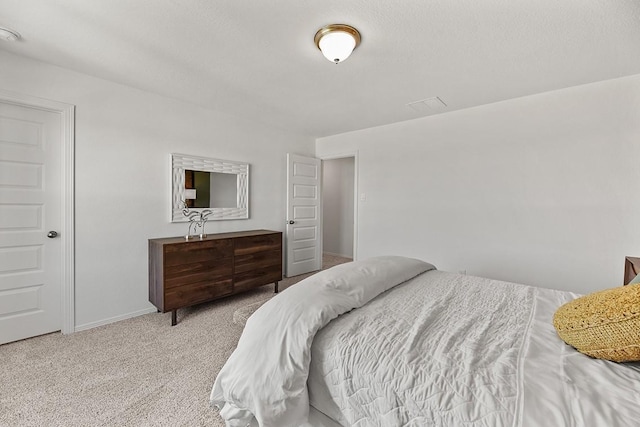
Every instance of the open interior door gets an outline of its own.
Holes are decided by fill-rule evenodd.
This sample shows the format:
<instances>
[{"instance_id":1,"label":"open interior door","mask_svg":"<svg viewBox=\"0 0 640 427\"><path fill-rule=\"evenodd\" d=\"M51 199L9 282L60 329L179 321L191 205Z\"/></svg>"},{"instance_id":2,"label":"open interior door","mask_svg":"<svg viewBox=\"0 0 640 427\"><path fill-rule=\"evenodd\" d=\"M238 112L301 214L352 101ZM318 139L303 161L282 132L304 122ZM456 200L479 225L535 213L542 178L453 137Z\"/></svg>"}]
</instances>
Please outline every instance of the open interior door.
<instances>
[{"instance_id":1,"label":"open interior door","mask_svg":"<svg viewBox=\"0 0 640 427\"><path fill-rule=\"evenodd\" d=\"M314 271L320 270L322 266L322 230L321 197L321 160L292 154L287 154L287 189L286 250L285 275L290 277Z\"/></svg>"}]
</instances>

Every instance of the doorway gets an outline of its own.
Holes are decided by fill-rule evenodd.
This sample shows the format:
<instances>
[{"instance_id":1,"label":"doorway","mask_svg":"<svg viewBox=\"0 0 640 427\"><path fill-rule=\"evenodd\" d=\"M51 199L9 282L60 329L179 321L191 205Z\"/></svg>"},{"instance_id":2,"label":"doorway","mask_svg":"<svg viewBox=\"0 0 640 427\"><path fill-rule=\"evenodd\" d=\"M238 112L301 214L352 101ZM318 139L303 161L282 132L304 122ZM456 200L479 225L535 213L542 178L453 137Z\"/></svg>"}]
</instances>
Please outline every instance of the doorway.
<instances>
[{"instance_id":1,"label":"doorway","mask_svg":"<svg viewBox=\"0 0 640 427\"><path fill-rule=\"evenodd\" d=\"M356 259L357 244L356 233L357 204L356 199L357 189L356 170L356 155L322 159L322 210L323 226L322 237L324 257L334 257Z\"/></svg>"},{"instance_id":2,"label":"doorway","mask_svg":"<svg viewBox=\"0 0 640 427\"><path fill-rule=\"evenodd\" d=\"M287 209L285 243L285 276L290 277L320 270L334 264L357 259L357 229L358 159L357 152L322 158L306 157L291 153L287 154Z\"/></svg>"}]
</instances>

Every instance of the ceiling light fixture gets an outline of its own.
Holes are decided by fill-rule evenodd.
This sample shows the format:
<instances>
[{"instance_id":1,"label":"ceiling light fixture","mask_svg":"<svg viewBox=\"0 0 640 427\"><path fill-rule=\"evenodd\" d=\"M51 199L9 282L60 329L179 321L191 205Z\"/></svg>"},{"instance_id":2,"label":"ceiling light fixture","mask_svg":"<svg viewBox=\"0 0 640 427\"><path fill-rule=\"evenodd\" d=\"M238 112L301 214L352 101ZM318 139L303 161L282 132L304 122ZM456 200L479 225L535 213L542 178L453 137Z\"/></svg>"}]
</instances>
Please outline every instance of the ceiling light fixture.
<instances>
[{"instance_id":1,"label":"ceiling light fixture","mask_svg":"<svg viewBox=\"0 0 640 427\"><path fill-rule=\"evenodd\" d=\"M0 40L8 41L13 42L19 40L21 37L19 33L13 30L7 28L1 27L0 28Z\"/></svg>"},{"instance_id":2,"label":"ceiling light fixture","mask_svg":"<svg viewBox=\"0 0 640 427\"><path fill-rule=\"evenodd\" d=\"M319 29L315 35L314 40L316 45L327 59L337 64L347 59L355 48L361 43L361 36L357 29L348 25L342 24L331 24Z\"/></svg>"}]
</instances>

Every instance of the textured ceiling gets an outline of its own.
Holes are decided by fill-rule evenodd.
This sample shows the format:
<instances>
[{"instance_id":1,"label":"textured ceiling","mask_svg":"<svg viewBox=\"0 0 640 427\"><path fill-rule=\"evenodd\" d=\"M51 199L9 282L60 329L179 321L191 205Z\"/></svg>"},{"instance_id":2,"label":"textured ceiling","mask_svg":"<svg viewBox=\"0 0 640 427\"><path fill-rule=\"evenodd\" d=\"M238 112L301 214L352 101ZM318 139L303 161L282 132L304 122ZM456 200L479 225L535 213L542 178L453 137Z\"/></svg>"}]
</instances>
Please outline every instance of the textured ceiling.
<instances>
[{"instance_id":1,"label":"textured ceiling","mask_svg":"<svg viewBox=\"0 0 640 427\"><path fill-rule=\"evenodd\" d=\"M445 112L566 87L640 73L640 0L275 0L267 1L245 0L0 0L0 25L17 30L24 38L16 43L0 42L0 49L110 80L315 137L319 137L416 118L440 111L416 111L405 104L438 95L447 105ZM362 34L362 43L345 63L335 65L326 60L312 42L317 29L332 22L354 25Z\"/></svg>"}]
</instances>

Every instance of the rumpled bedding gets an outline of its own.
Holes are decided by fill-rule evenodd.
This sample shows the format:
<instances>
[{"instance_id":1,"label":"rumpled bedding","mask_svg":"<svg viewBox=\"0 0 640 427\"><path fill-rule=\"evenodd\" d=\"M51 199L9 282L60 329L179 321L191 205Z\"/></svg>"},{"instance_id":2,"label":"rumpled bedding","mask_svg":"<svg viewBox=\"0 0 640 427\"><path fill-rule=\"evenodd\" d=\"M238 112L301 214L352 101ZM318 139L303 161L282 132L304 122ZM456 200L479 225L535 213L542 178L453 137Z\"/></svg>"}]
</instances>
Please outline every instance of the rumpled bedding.
<instances>
[{"instance_id":1,"label":"rumpled bedding","mask_svg":"<svg viewBox=\"0 0 640 427\"><path fill-rule=\"evenodd\" d=\"M523 351L527 329L530 322L536 288L438 271L429 271L373 300L367 306L339 318L318 333L312 347L312 361L309 385L312 406L345 426L355 427L374 426L513 426L517 415L519 390L519 357Z\"/></svg>"},{"instance_id":2,"label":"rumpled bedding","mask_svg":"<svg viewBox=\"0 0 640 427\"><path fill-rule=\"evenodd\" d=\"M211 404L219 410L228 427L244 426L279 427L298 427L307 424L309 409L307 382L312 342L318 330L340 315L365 304L380 294L435 267L423 261L403 257L387 256L367 259L337 266L318 273L285 290L266 303L249 318L237 347L216 378L210 397Z\"/></svg>"},{"instance_id":3,"label":"rumpled bedding","mask_svg":"<svg viewBox=\"0 0 640 427\"><path fill-rule=\"evenodd\" d=\"M429 264L401 257L382 257L339 266L307 278L269 301L250 318L235 351L216 379L210 398L229 426L306 427L310 405L324 419L313 427L329 425L324 418L346 427L444 426L537 427L557 426L594 427L632 427L640 421L640 363L621 364L588 358L558 339L551 321L554 311L577 294L439 271Z\"/></svg>"},{"instance_id":4,"label":"rumpled bedding","mask_svg":"<svg viewBox=\"0 0 640 427\"><path fill-rule=\"evenodd\" d=\"M593 359L578 352L558 338L551 321L555 309L578 295L568 292L534 287L434 270L424 273L376 298L365 306L337 318L319 332L313 343L308 385L311 405L341 425L351 427L442 426L533 427L563 426L580 427L630 427L640 425L640 363L617 363Z\"/></svg>"}]
</instances>

